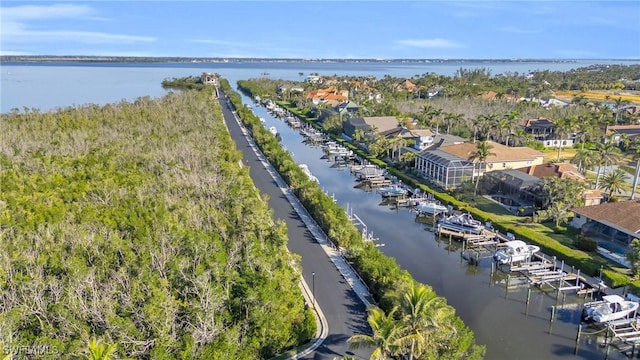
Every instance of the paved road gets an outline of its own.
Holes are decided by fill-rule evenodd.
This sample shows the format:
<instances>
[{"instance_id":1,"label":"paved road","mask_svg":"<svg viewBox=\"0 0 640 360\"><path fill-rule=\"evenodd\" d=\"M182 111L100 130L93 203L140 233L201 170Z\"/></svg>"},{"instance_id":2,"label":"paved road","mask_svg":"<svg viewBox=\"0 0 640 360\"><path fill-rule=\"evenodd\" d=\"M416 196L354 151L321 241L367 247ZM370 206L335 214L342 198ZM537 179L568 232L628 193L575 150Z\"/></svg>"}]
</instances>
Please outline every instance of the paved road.
<instances>
[{"instance_id":1,"label":"paved road","mask_svg":"<svg viewBox=\"0 0 640 360\"><path fill-rule=\"evenodd\" d=\"M293 252L300 255L302 259L303 275L307 284L311 287L316 299L317 304L322 310L328 323L329 330L327 338L314 352L304 357L306 359L331 359L348 355L358 358L368 359L371 351L363 350L350 350L346 341L352 334L368 332L368 326L366 320L366 307L341 274L289 202L247 141L227 104L225 95L220 92L220 101L225 121L232 137L238 149L242 152L244 164L250 167L250 175L255 185L261 192L269 196L269 205L274 211L275 218L284 220L288 226L289 234L288 249Z\"/></svg>"}]
</instances>

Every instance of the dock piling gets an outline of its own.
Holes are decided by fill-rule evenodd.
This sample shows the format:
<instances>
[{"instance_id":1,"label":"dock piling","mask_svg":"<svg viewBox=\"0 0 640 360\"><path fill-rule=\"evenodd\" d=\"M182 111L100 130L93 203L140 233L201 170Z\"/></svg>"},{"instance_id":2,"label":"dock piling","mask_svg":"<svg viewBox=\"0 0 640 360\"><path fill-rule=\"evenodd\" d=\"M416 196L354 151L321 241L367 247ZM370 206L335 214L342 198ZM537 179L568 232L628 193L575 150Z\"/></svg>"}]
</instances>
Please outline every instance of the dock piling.
<instances>
[{"instance_id":1,"label":"dock piling","mask_svg":"<svg viewBox=\"0 0 640 360\"><path fill-rule=\"evenodd\" d=\"M579 343L581 335L582 329L582 324L579 324L577 333L576 338L576 342L574 348L574 355L577 355L579 347Z\"/></svg>"}]
</instances>

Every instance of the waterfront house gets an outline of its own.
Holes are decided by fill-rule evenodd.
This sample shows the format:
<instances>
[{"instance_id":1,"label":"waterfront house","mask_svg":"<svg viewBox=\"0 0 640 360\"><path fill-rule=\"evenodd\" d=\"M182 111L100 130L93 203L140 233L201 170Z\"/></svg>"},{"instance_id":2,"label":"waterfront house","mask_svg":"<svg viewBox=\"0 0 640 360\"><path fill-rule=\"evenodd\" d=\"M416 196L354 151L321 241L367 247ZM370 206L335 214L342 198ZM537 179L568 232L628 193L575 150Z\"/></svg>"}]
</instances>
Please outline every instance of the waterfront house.
<instances>
[{"instance_id":1,"label":"waterfront house","mask_svg":"<svg viewBox=\"0 0 640 360\"><path fill-rule=\"evenodd\" d=\"M381 135L385 136L401 132L402 128L398 119L394 116L380 116L376 117L355 117L343 120L343 133L351 139L357 130L363 130L365 134L370 136Z\"/></svg>"},{"instance_id":2,"label":"waterfront house","mask_svg":"<svg viewBox=\"0 0 640 360\"><path fill-rule=\"evenodd\" d=\"M526 147L511 147L491 141L487 141L488 145L493 147L489 150L494 154L488 157L483 167L478 168L478 175L491 171L509 169L515 169L527 166L542 164L545 156L542 152ZM439 149L450 154L466 160L478 149L475 143L463 143L459 144L441 146Z\"/></svg>"},{"instance_id":3,"label":"waterfront house","mask_svg":"<svg viewBox=\"0 0 640 360\"><path fill-rule=\"evenodd\" d=\"M635 239L640 239L640 200L626 200L628 201L605 203L592 206L581 207L573 209L574 216L570 224L577 229L580 229L582 233L613 242L625 246L629 244Z\"/></svg>"},{"instance_id":4,"label":"waterfront house","mask_svg":"<svg viewBox=\"0 0 640 360\"><path fill-rule=\"evenodd\" d=\"M329 101L335 101L339 104L348 100L348 90L339 90L334 87L330 87L330 88L314 90L305 95L305 99L311 102L315 105L322 103L326 103Z\"/></svg>"},{"instance_id":5,"label":"waterfront house","mask_svg":"<svg viewBox=\"0 0 640 360\"><path fill-rule=\"evenodd\" d=\"M589 180L584 176L582 175L574 165L567 163L546 163L548 164L536 165L520 168L518 170L541 179L550 177L569 178L586 184ZM588 206L597 205L601 203L603 196L599 189L585 189L582 195L583 205Z\"/></svg>"},{"instance_id":6,"label":"waterfront house","mask_svg":"<svg viewBox=\"0 0 640 360\"><path fill-rule=\"evenodd\" d=\"M431 184L439 187L443 189L448 189L455 188L461 185L463 181L471 179L473 174L474 164L467 160L438 149L433 149L420 152L416 154L415 161L415 168L419 176Z\"/></svg>"},{"instance_id":7,"label":"waterfront house","mask_svg":"<svg viewBox=\"0 0 640 360\"><path fill-rule=\"evenodd\" d=\"M425 150L434 143L434 135L432 131L428 129L413 129L403 128L398 136L413 144L410 146L417 150Z\"/></svg>"},{"instance_id":8,"label":"waterfront house","mask_svg":"<svg viewBox=\"0 0 640 360\"><path fill-rule=\"evenodd\" d=\"M495 154L489 157L483 166L474 165L468 158L478 149L475 143L465 143L439 146L435 149L428 149L416 155L416 171L424 178L445 188L456 187L467 178L482 175L487 172L498 170L513 169L531 165L542 164L544 156L541 152L525 147L510 147L490 141L488 142L492 147L491 152Z\"/></svg>"},{"instance_id":9,"label":"waterfront house","mask_svg":"<svg viewBox=\"0 0 640 360\"><path fill-rule=\"evenodd\" d=\"M201 76L201 80L202 84L207 85L217 85L217 75L212 73L204 72L203 72Z\"/></svg>"},{"instance_id":10,"label":"waterfront house","mask_svg":"<svg viewBox=\"0 0 640 360\"><path fill-rule=\"evenodd\" d=\"M342 120L350 118L356 115L361 108L359 105L352 101L349 101L340 103L333 107L323 110L318 118L321 121L327 118L334 116L339 116Z\"/></svg>"}]
</instances>

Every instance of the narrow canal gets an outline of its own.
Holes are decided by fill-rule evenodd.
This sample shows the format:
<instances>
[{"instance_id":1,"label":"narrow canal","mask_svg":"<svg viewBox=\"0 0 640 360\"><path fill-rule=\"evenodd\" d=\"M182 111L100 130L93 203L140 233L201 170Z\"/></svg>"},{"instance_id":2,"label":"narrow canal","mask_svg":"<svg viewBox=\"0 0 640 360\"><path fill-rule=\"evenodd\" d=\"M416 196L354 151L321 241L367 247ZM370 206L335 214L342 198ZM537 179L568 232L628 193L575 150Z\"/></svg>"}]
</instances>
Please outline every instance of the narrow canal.
<instances>
[{"instance_id":1,"label":"narrow canal","mask_svg":"<svg viewBox=\"0 0 640 360\"><path fill-rule=\"evenodd\" d=\"M253 105L254 114L265 119L265 127L275 126L282 137L282 145L288 149L297 163L307 165L326 193L333 196L340 205L351 210L366 223L368 232L372 233L380 250L388 256L395 258L402 268L408 270L416 280L431 286L452 305L463 320L474 332L478 343L487 345L486 359L608 359L624 359L629 358L613 347L608 351L601 344L604 340L604 332L592 335L595 329L583 327L579 343L575 343L580 321L580 308L585 299L572 293L557 299L555 290L531 287L514 273L508 279L510 286L506 286L508 275L500 271L491 272L491 258L480 259L478 266L470 265L460 256L460 244L454 240L450 245L448 238L438 240L427 225L415 222L415 214L406 208L394 209L386 205L381 205L381 196L375 192L367 192L354 187L357 183L347 167L342 167L323 157L324 153L321 148L306 145L302 135L283 121L270 115L265 108ZM252 104L251 99L243 95L244 104ZM553 309L555 309L554 322L550 321Z\"/></svg>"}]
</instances>

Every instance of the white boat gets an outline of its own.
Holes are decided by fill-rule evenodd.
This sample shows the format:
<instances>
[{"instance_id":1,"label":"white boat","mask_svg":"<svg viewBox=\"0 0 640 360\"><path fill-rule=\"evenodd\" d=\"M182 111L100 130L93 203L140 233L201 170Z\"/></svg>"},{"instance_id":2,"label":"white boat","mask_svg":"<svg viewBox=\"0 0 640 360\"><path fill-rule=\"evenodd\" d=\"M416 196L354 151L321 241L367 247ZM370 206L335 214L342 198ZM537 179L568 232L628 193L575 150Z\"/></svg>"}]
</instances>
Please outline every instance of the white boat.
<instances>
[{"instance_id":1,"label":"white boat","mask_svg":"<svg viewBox=\"0 0 640 360\"><path fill-rule=\"evenodd\" d=\"M261 123L265 123L265 119L262 117L260 117L259 120Z\"/></svg>"},{"instance_id":2,"label":"white boat","mask_svg":"<svg viewBox=\"0 0 640 360\"><path fill-rule=\"evenodd\" d=\"M383 198L392 197L404 196L404 195L408 194L408 190L399 185L395 184L390 186L379 188L378 191L381 195Z\"/></svg>"},{"instance_id":3,"label":"white boat","mask_svg":"<svg viewBox=\"0 0 640 360\"><path fill-rule=\"evenodd\" d=\"M269 129L270 132L275 136L279 135L278 134L277 128L275 126L271 126Z\"/></svg>"},{"instance_id":4,"label":"white boat","mask_svg":"<svg viewBox=\"0 0 640 360\"><path fill-rule=\"evenodd\" d=\"M582 320L587 322L602 323L620 319L634 317L638 309L639 303L634 301L628 300L618 295L607 295L602 297L602 301L597 301L586 303L584 304L582 312Z\"/></svg>"},{"instance_id":5,"label":"white boat","mask_svg":"<svg viewBox=\"0 0 640 360\"><path fill-rule=\"evenodd\" d=\"M417 211L423 215L436 215L445 212L449 209L447 207L435 201L421 201L415 207Z\"/></svg>"},{"instance_id":6,"label":"white boat","mask_svg":"<svg viewBox=\"0 0 640 360\"><path fill-rule=\"evenodd\" d=\"M438 229L443 229L462 233L479 234L483 232L484 228L483 224L479 221L474 219L469 213L463 213L461 214L453 215L445 218L438 223Z\"/></svg>"},{"instance_id":7,"label":"white boat","mask_svg":"<svg viewBox=\"0 0 640 360\"><path fill-rule=\"evenodd\" d=\"M533 245L526 244L524 241L518 240L512 240L501 244L499 249L494 253L493 258L496 263L503 264L509 264L531 260L532 255L540 251L540 247Z\"/></svg>"},{"instance_id":8,"label":"white boat","mask_svg":"<svg viewBox=\"0 0 640 360\"><path fill-rule=\"evenodd\" d=\"M308 176L309 180L313 181L314 182L319 183L319 180L313 175L312 174L308 167L308 165L304 164L299 164L299 166L306 175Z\"/></svg>"}]
</instances>

